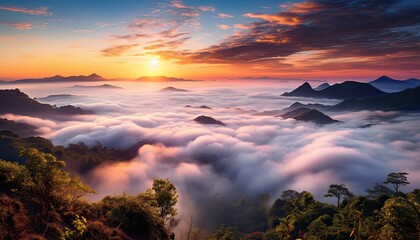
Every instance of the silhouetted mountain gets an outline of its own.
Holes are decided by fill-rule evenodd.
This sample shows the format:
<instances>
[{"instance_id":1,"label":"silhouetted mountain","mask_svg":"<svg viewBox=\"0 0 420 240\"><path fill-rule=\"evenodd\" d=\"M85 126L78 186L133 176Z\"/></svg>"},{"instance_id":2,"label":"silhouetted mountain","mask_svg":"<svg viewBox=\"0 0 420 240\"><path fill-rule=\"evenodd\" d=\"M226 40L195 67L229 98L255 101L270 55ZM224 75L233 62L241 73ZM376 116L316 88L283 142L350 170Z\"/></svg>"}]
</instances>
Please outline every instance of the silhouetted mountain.
<instances>
[{"instance_id":1,"label":"silhouetted mountain","mask_svg":"<svg viewBox=\"0 0 420 240\"><path fill-rule=\"evenodd\" d=\"M20 136L25 137L38 135L39 134L36 130L37 128L29 124L23 123L18 123L14 121L9 120L4 118L0 118L0 131L4 131L5 130L14 132Z\"/></svg>"},{"instance_id":2,"label":"silhouetted mountain","mask_svg":"<svg viewBox=\"0 0 420 240\"><path fill-rule=\"evenodd\" d=\"M281 110L282 114L295 110L302 107L307 108L313 109L320 110L320 111L326 109L328 106L321 104L313 104L311 103L307 104L303 104L299 102L296 102L294 103L288 107Z\"/></svg>"},{"instance_id":3,"label":"silhouetted mountain","mask_svg":"<svg viewBox=\"0 0 420 240\"><path fill-rule=\"evenodd\" d=\"M196 106L187 105L183 107L188 108L192 108L207 109L212 109L212 108L205 105L197 106Z\"/></svg>"},{"instance_id":4,"label":"silhouetted mountain","mask_svg":"<svg viewBox=\"0 0 420 240\"><path fill-rule=\"evenodd\" d=\"M326 83L322 83L322 84L315 88L314 89L314 90L319 91L327 88L330 87L330 84Z\"/></svg>"},{"instance_id":5,"label":"silhouetted mountain","mask_svg":"<svg viewBox=\"0 0 420 240\"><path fill-rule=\"evenodd\" d=\"M102 81L106 81L109 79L106 79L94 73L93 74L86 76L82 75L78 76L71 76L65 77L58 75L50 77L43 78L29 79L25 79L17 80L9 82L10 83L41 83L62 82L83 82Z\"/></svg>"},{"instance_id":6,"label":"silhouetted mountain","mask_svg":"<svg viewBox=\"0 0 420 240\"><path fill-rule=\"evenodd\" d=\"M278 117L282 117L286 119L289 118L294 118L299 116L313 109L302 107L300 108L296 108L298 109L293 110L281 115L277 116Z\"/></svg>"},{"instance_id":7,"label":"silhouetted mountain","mask_svg":"<svg viewBox=\"0 0 420 240\"><path fill-rule=\"evenodd\" d=\"M420 86L420 79L411 78L404 81L407 82L415 84L419 86Z\"/></svg>"},{"instance_id":8,"label":"silhouetted mountain","mask_svg":"<svg viewBox=\"0 0 420 240\"><path fill-rule=\"evenodd\" d=\"M311 86L308 82L306 82L291 92L290 93L288 92L281 94L284 96L294 96L311 97L315 97L317 92L318 91L313 90Z\"/></svg>"},{"instance_id":9,"label":"silhouetted mountain","mask_svg":"<svg viewBox=\"0 0 420 240\"><path fill-rule=\"evenodd\" d=\"M258 116L275 116L285 113L283 110L270 110L266 111L254 113L251 115Z\"/></svg>"},{"instance_id":10,"label":"silhouetted mountain","mask_svg":"<svg viewBox=\"0 0 420 240\"><path fill-rule=\"evenodd\" d=\"M160 92L187 92L189 91L185 89L181 89L170 86L171 87L167 87L160 90Z\"/></svg>"},{"instance_id":11,"label":"silhouetted mountain","mask_svg":"<svg viewBox=\"0 0 420 240\"><path fill-rule=\"evenodd\" d=\"M333 85L325 89L318 91L313 90L309 83L305 83L293 91L289 93L287 92L281 95L286 96L308 97L317 98L323 98L346 99L350 99L367 97L380 95L385 93L370 85L370 84L351 81L347 81L342 83Z\"/></svg>"},{"instance_id":12,"label":"silhouetted mountain","mask_svg":"<svg viewBox=\"0 0 420 240\"><path fill-rule=\"evenodd\" d=\"M89 88L106 89L122 89L121 87L115 86L108 84L105 84L101 85L92 86L82 85L75 85L71 87L73 88Z\"/></svg>"},{"instance_id":13,"label":"silhouetted mountain","mask_svg":"<svg viewBox=\"0 0 420 240\"><path fill-rule=\"evenodd\" d=\"M325 124L336 123L340 121L335 120L319 111L314 109L313 109L304 112L300 115L293 118L299 121L306 121L313 122L317 124Z\"/></svg>"},{"instance_id":14,"label":"silhouetted mountain","mask_svg":"<svg viewBox=\"0 0 420 240\"><path fill-rule=\"evenodd\" d=\"M382 76L377 79L368 83L371 84L371 85L383 91L388 92L397 92L410 88L414 88L418 86L417 84L407 81L396 80L386 76Z\"/></svg>"},{"instance_id":15,"label":"silhouetted mountain","mask_svg":"<svg viewBox=\"0 0 420 240\"><path fill-rule=\"evenodd\" d=\"M92 114L92 112L83 110L80 108L68 105L69 106L55 107L48 104L42 104L32 99L27 95L18 89L12 90L0 90L0 114L5 114L9 113L21 115L25 115L43 117L52 117L62 115L71 115L88 114Z\"/></svg>"},{"instance_id":16,"label":"silhouetted mountain","mask_svg":"<svg viewBox=\"0 0 420 240\"><path fill-rule=\"evenodd\" d=\"M34 98L35 100L48 101L52 101L64 99L70 99L78 97L78 96L70 94L57 94L55 95L50 95L45 97L39 98Z\"/></svg>"},{"instance_id":17,"label":"silhouetted mountain","mask_svg":"<svg viewBox=\"0 0 420 240\"><path fill-rule=\"evenodd\" d=\"M170 77L162 76L144 76L135 80L135 81L148 82L166 82L183 81L197 81L199 80L194 80L179 78Z\"/></svg>"},{"instance_id":18,"label":"silhouetted mountain","mask_svg":"<svg viewBox=\"0 0 420 240\"><path fill-rule=\"evenodd\" d=\"M395 93L391 93L385 94L378 96L366 98L345 100L342 102L329 108L331 110L397 110L406 111L411 110L420 111L420 86L417 87L412 89L408 89L400 92Z\"/></svg>"},{"instance_id":19,"label":"silhouetted mountain","mask_svg":"<svg viewBox=\"0 0 420 240\"><path fill-rule=\"evenodd\" d=\"M206 116L202 115L198 117L193 120L201 124L209 124L224 125L222 126L226 125L224 123L213 118L208 116Z\"/></svg>"}]
</instances>

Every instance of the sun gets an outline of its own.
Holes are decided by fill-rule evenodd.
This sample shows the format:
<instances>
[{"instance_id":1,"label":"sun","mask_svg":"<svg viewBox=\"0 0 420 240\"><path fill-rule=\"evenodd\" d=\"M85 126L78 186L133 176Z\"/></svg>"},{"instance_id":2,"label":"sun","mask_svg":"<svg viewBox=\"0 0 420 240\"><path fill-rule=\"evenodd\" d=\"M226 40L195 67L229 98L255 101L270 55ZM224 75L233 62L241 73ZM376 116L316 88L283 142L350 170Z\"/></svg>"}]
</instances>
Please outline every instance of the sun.
<instances>
[{"instance_id":1,"label":"sun","mask_svg":"<svg viewBox=\"0 0 420 240\"><path fill-rule=\"evenodd\" d=\"M157 67L159 64L159 60L157 58L154 58L150 59L149 63L151 67Z\"/></svg>"}]
</instances>

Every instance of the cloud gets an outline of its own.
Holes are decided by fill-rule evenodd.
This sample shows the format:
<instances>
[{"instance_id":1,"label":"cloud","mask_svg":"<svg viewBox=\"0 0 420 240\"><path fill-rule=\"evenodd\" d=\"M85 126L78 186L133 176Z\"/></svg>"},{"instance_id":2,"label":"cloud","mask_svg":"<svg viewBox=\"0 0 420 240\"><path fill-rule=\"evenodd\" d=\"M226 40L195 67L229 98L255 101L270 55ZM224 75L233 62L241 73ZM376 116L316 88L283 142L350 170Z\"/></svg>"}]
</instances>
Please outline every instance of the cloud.
<instances>
[{"instance_id":1,"label":"cloud","mask_svg":"<svg viewBox=\"0 0 420 240\"><path fill-rule=\"evenodd\" d=\"M138 46L138 44L128 44L124 45L121 45L115 46L102 50L102 54L105 56L119 56L134 48Z\"/></svg>"},{"instance_id":2,"label":"cloud","mask_svg":"<svg viewBox=\"0 0 420 240\"><path fill-rule=\"evenodd\" d=\"M108 147L126 148L139 141L154 143L139 147L137 157L128 162L101 165L84 177L99 194L94 199L101 199L104 195L123 193L136 194L150 187L152 177L169 178L175 185L180 194L179 207L183 216L193 216L197 225L208 227L208 221L217 226L224 218L214 218L213 209L202 206L210 206L216 193L228 203L245 195L252 198L264 193L269 193L276 199L284 189L309 190L320 200L327 200L323 196L331 183L345 183L355 194L364 194L363 190L370 187L376 182L382 182L389 172L408 171L411 184L403 188L407 191L420 185L420 165L418 161L420 152L419 113L409 113L370 111L327 113L345 123L324 126L282 118L252 115L254 108L258 111L280 109L289 105L295 100L277 96L298 82L272 82L264 86L259 82L252 86L239 83L215 82L211 85L191 83L173 83L175 87L190 89L188 93L165 93L159 92L167 83L148 86L138 83L120 83L125 88L120 92L92 90L79 97L57 101L60 105L72 104L92 110L98 114L68 121L58 121L52 122L39 119L24 119L29 123L50 129L43 134L57 145L65 145L82 141L91 146L97 141ZM224 122L227 126L200 125L192 120L198 115L210 115L216 119ZM48 87L43 94L58 94L65 89L66 93L80 95L80 90L65 88ZM213 109L183 108L187 105L208 105ZM316 99L321 103L327 104L337 100ZM22 117L7 117L19 121L25 121ZM223 216L232 215L227 209ZM270 97L255 97L265 95Z\"/></svg>"},{"instance_id":3,"label":"cloud","mask_svg":"<svg viewBox=\"0 0 420 240\"><path fill-rule=\"evenodd\" d=\"M252 26L245 24L235 24L234 27L240 29L248 29L252 28Z\"/></svg>"},{"instance_id":4,"label":"cloud","mask_svg":"<svg viewBox=\"0 0 420 240\"><path fill-rule=\"evenodd\" d=\"M328 69L369 69L383 70L388 68L395 69L410 69L415 70L419 62L415 58L420 52L417 44L420 40L420 36L417 34L420 22L417 17L420 11L420 4L412 1L384 1L368 3L364 1L322 1L314 0L287 4L283 4L280 11L276 13L245 13L245 17L258 20L249 24L238 24L233 26L243 29L224 39L217 44L200 50L162 52L163 57L176 59L180 63L187 63L263 64L274 67L280 64L290 64L289 67L280 68L279 71L292 69L314 71Z\"/></svg>"},{"instance_id":5,"label":"cloud","mask_svg":"<svg viewBox=\"0 0 420 240\"><path fill-rule=\"evenodd\" d=\"M218 18L223 18L221 19L226 18L232 18L235 16L228 14L224 13L220 13L219 15L218 13Z\"/></svg>"},{"instance_id":6,"label":"cloud","mask_svg":"<svg viewBox=\"0 0 420 240\"><path fill-rule=\"evenodd\" d=\"M251 13L247 13L243 15L244 17L253 18L257 18L265 20L269 22L275 22L282 25L297 25L301 23L301 20L296 16L288 16L284 14L259 14Z\"/></svg>"},{"instance_id":7,"label":"cloud","mask_svg":"<svg viewBox=\"0 0 420 240\"><path fill-rule=\"evenodd\" d=\"M88 33L93 32L91 30L87 29L75 29L77 30L73 30L73 32L78 33Z\"/></svg>"},{"instance_id":8,"label":"cloud","mask_svg":"<svg viewBox=\"0 0 420 240\"><path fill-rule=\"evenodd\" d=\"M51 15L52 13L48 11L48 7L39 7L35 9L31 9L19 7L12 6L6 7L8 6L0 6L0 10L3 10L16 12L33 15Z\"/></svg>"},{"instance_id":9,"label":"cloud","mask_svg":"<svg viewBox=\"0 0 420 240\"><path fill-rule=\"evenodd\" d=\"M200 6L197 8L204 12L210 11L213 12L216 10L214 7L208 6Z\"/></svg>"},{"instance_id":10,"label":"cloud","mask_svg":"<svg viewBox=\"0 0 420 240\"><path fill-rule=\"evenodd\" d=\"M232 27L230 26L225 24L222 24L218 25L218 28L222 30L228 30Z\"/></svg>"},{"instance_id":11,"label":"cloud","mask_svg":"<svg viewBox=\"0 0 420 240\"><path fill-rule=\"evenodd\" d=\"M14 23L8 22L4 22L0 21L0 25L4 25L9 27L12 28L20 30L24 30L39 29L44 29L47 27L47 23L38 23L24 22Z\"/></svg>"}]
</instances>

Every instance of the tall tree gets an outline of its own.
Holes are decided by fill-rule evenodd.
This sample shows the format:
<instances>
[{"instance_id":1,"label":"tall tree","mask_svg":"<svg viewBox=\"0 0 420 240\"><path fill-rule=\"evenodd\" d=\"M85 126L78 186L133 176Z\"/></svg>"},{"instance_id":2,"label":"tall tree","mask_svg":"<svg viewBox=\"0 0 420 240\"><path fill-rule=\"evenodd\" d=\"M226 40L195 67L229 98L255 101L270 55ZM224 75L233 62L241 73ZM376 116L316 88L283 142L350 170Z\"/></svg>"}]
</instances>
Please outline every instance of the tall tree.
<instances>
[{"instance_id":1,"label":"tall tree","mask_svg":"<svg viewBox=\"0 0 420 240\"><path fill-rule=\"evenodd\" d=\"M399 187L405 185L409 184L407 177L408 173L404 172L398 172L396 173L389 173L386 179L387 180L383 182L386 184L392 184L394 189L395 189L395 192L399 192Z\"/></svg>"},{"instance_id":2,"label":"tall tree","mask_svg":"<svg viewBox=\"0 0 420 240\"><path fill-rule=\"evenodd\" d=\"M88 193L95 193L88 185L83 184L79 177L72 177L66 172L61 169L65 166L65 162L57 159L53 155L44 153L32 148L21 151L21 155L27 159L21 178L23 180L21 188L19 193L40 207L39 220L37 223L42 226L50 221L50 215L53 211L62 213L71 208L76 201Z\"/></svg>"},{"instance_id":3,"label":"tall tree","mask_svg":"<svg viewBox=\"0 0 420 240\"><path fill-rule=\"evenodd\" d=\"M323 195L326 197L336 197L337 199L337 208L339 208L341 199L346 196L352 196L352 194L348 189L345 184L331 184L328 189L327 194Z\"/></svg>"},{"instance_id":4,"label":"tall tree","mask_svg":"<svg viewBox=\"0 0 420 240\"><path fill-rule=\"evenodd\" d=\"M372 198L376 198L384 195L389 196L391 196L393 192L391 189L380 183L375 183L375 184L372 188L364 190L368 193L368 196L366 197Z\"/></svg>"},{"instance_id":5,"label":"tall tree","mask_svg":"<svg viewBox=\"0 0 420 240\"><path fill-rule=\"evenodd\" d=\"M175 186L166 178L167 179L159 179L153 178L153 185L151 190L157 202L159 210L160 215L162 219L165 219L173 217L177 214L177 210L175 207L178 197Z\"/></svg>"}]
</instances>

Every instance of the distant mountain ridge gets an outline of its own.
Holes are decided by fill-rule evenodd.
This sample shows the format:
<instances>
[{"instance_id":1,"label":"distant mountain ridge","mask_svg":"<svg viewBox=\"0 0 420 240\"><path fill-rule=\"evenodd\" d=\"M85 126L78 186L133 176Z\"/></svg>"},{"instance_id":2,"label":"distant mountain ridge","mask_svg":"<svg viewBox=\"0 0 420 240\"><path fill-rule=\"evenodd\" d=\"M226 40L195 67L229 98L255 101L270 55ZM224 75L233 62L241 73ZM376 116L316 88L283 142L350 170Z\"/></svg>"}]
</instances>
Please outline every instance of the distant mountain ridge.
<instances>
[{"instance_id":1,"label":"distant mountain ridge","mask_svg":"<svg viewBox=\"0 0 420 240\"><path fill-rule=\"evenodd\" d=\"M369 84L383 91L388 92L397 92L402 91L409 88L414 88L420 85L420 80L412 78L411 79L403 80L399 80L393 79L387 76L382 76L373 81L370 81Z\"/></svg>"},{"instance_id":2,"label":"distant mountain ridge","mask_svg":"<svg viewBox=\"0 0 420 240\"><path fill-rule=\"evenodd\" d=\"M51 77L40 78L28 79L24 79L16 80L8 82L2 82L5 83L11 83L15 84L17 83L21 84L28 83L42 83L63 82L85 82L104 81L108 81L109 79L104 78L101 76L97 74L93 73L93 74L85 76L85 75L74 76L70 76L66 77L60 75L56 75Z\"/></svg>"},{"instance_id":3,"label":"distant mountain ridge","mask_svg":"<svg viewBox=\"0 0 420 240\"><path fill-rule=\"evenodd\" d=\"M329 83L323 83L318 86L319 87L314 88L314 90L318 91L323 90L331 86Z\"/></svg>"},{"instance_id":4,"label":"distant mountain ridge","mask_svg":"<svg viewBox=\"0 0 420 240\"><path fill-rule=\"evenodd\" d=\"M122 89L122 87L120 87L108 84L103 84L101 85L96 85L92 86L86 85L75 85L71 87L73 88L89 88L106 89Z\"/></svg>"},{"instance_id":5,"label":"distant mountain ridge","mask_svg":"<svg viewBox=\"0 0 420 240\"><path fill-rule=\"evenodd\" d=\"M161 76L145 76L138 78L134 81L145 82L166 82L183 81L198 81L200 80L195 80L180 78L171 77Z\"/></svg>"},{"instance_id":6,"label":"distant mountain ridge","mask_svg":"<svg viewBox=\"0 0 420 240\"><path fill-rule=\"evenodd\" d=\"M161 92L189 92L188 90L184 89L177 88L171 86L164 88L158 91Z\"/></svg>"},{"instance_id":7,"label":"distant mountain ridge","mask_svg":"<svg viewBox=\"0 0 420 240\"><path fill-rule=\"evenodd\" d=\"M318 104L304 104L296 102L289 106L281 110L276 110L277 112L281 112L281 116L286 113L292 114L294 110L301 108L309 108L324 111L350 111L371 110L394 111L420 111L420 86L410 89L395 93L386 93L382 95L370 97L355 99L348 99L341 102L335 105L330 106L326 105Z\"/></svg>"},{"instance_id":8,"label":"distant mountain ridge","mask_svg":"<svg viewBox=\"0 0 420 240\"><path fill-rule=\"evenodd\" d=\"M0 131L11 131L23 137L34 136L39 134L36 127L26 123L20 123L0 117Z\"/></svg>"},{"instance_id":9,"label":"distant mountain ridge","mask_svg":"<svg viewBox=\"0 0 420 240\"><path fill-rule=\"evenodd\" d=\"M13 114L34 116L39 117L54 117L66 115L81 115L92 114L92 112L84 110L80 108L69 105L60 107L54 107L48 104L43 104L38 102L19 90L20 89L11 89L9 90L0 90L0 114L5 114L9 113Z\"/></svg>"},{"instance_id":10,"label":"distant mountain ridge","mask_svg":"<svg viewBox=\"0 0 420 240\"><path fill-rule=\"evenodd\" d=\"M388 111L392 110L397 111L420 111L420 86L416 87L405 90L400 92L394 93L389 93L382 95L373 97L357 99L353 99L345 100L340 103L330 107L327 109L334 110L383 110Z\"/></svg>"},{"instance_id":11,"label":"distant mountain ridge","mask_svg":"<svg viewBox=\"0 0 420 240\"><path fill-rule=\"evenodd\" d=\"M361 98L381 95L386 93L378 89L367 83L363 83L351 81L346 81L342 83L335 84L324 89L319 91L314 90L308 82L306 82L294 90L290 92L283 93L282 96L289 96L304 97L319 98L342 99L348 99Z\"/></svg>"}]
</instances>

